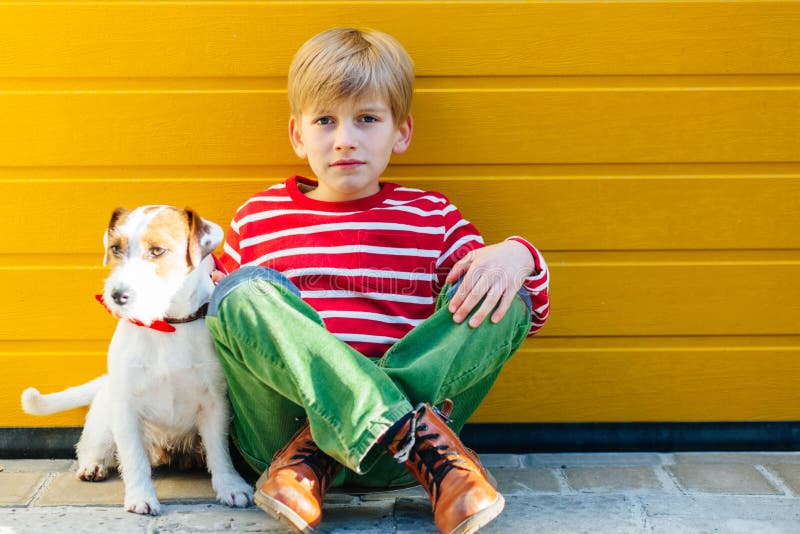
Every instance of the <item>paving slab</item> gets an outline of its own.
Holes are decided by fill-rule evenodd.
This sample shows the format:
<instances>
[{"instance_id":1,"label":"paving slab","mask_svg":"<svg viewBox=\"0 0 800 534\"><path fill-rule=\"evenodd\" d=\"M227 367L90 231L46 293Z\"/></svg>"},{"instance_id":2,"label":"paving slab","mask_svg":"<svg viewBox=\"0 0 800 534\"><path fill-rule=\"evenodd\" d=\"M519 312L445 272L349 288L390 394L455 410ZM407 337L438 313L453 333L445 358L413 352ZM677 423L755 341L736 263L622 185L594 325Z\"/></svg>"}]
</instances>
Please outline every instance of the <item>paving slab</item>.
<instances>
[{"instance_id":1,"label":"paving slab","mask_svg":"<svg viewBox=\"0 0 800 534\"><path fill-rule=\"evenodd\" d=\"M686 452L688 453L677 453L673 455L675 463L698 464L725 464L738 463L754 465L762 464L800 464L800 452L786 452L730 453Z\"/></svg>"},{"instance_id":2,"label":"paving slab","mask_svg":"<svg viewBox=\"0 0 800 534\"><path fill-rule=\"evenodd\" d=\"M765 466L768 470L777 475L788 488L793 492L795 496L800 496L800 464L769 464Z\"/></svg>"},{"instance_id":3,"label":"paving slab","mask_svg":"<svg viewBox=\"0 0 800 534\"><path fill-rule=\"evenodd\" d=\"M118 475L114 475L103 481L97 482L90 482L79 480L72 471L58 474L46 488L35 504L42 507L71 505L76 506L118 506L122 509L124 498L124 485L122 480Z\"/></svg>"},{"instance_id":4,"label":"paving slab","mask_svg":"<svg viewBox=\"0 0 800 534\"><path fill-rule=\"evenodd\" d=\"M495 468L491 470L498 483L498 490L504 495L523 495L539 493L556 493L560 492L561 486L553 470L544 468L526 468L522 469L502 468Z\"/></svg>"},{"instance_id":5,"label":"paving slab","mask_svg":"<svg viewBox=\"0 0 800 534\"><path fill-rule=\"evenodd\" d=\"M568 468L564 470L570 487L578 491L587 492L617 492L640 491L653 491L662 489L662 485L652 466L620 466L618 467L586 467Z\"/></svg>"},{"instance_id":6,"label":"paving slab","mask_svg":"<svg viewBox=\"0 0 800 534\"><path fill-rule=\"evenodd\" d=\"M148 526L148 532L167 533L198 533L221 532L234 533L239 532L246 533L250 532L269 533L289 533L293 531L256 507L250 507L246 509L231 509L225 506L217 504L209 504L196 506L176 505L168 505L164 507L161 515L152 519Z\"/></svg>"},{"instance_id":7,"label":"paving slab","mask_svg":"<svg viewBox=\"0 0 800 534\"><path fill-rule=\"evenodd\" d=\"M394 507L395 529L395 534L415 534L425 532L439 532L436 528L431 510L430 502L425 502L420 500L402 499L398 499Z\"/></svg>"},{"instance_id":8,"label":"paving slab","mask_svg":"<svg viewBox=\"0 0 800 534\"><path fill-rule=\"evenodd\" d=\"M0 467L4 468L1 472L7 473L22 472L62 472L70 470L74 462L73 460L55 459L4 459L0 461Z\"/></svg>"},{"instance_id":9,"label":"paving slab","mask_svg":"<svg viewBox=\"0 0 800 534\"><path fill-rule=\"evenodd\" d=\"M480 456L481 462L485 468L490 469L502 467L513 467L511 468L521 467L524 456L515 454L485 454Z\"/></svg>"},{"instance_id":10,"label":"paving slab","mask_svg":"<svg viewBox=\"0 0 800 534\"><path fill-rule=\"evenodd\" d=\"M126 512L120 507L111 508L103 507L63 507L41 508L37 507L18 509L0 509L0 531L4 534L41 534L45 532L55 534L96 534L100 532L111 532L115 534L143 534L147 532L147 527L152 518Z\"/></svg>"},{"instance_id":11,"label":"paving slab","mask_svg":"<svg viewBox=\"0 0 800 534\"><path fill-rule=\"evenodd\" d=\"M748 495L781 494L753 465L739 464L718 464L679 464L665 467L675 478L682 488L692 492L719 494Z\"/></svg>"},{"instance_id":12,"label":"paving slab","mask_svg":"<svg viewBox=\"0 0 800 534\"><path fill-rule=\"evenodd\" d=\"M706 534L713 533L736 534L797 534L800 530L800 523L781 520L718 519L700 518L685 519L679 518L658 518L650 521L648 532L656 534Z\"/></svg>"},{"instance_id":13,"label":"paving slab","mask_svg":"<svg viewBox=\"0 0 800 534\"><path fill-rule=\"evenodd\" d=\"M211 484L210 474L201 472L192 473L168 472L159 473L154 480L157 496L161 502L180 501L184 502L207 501L214 502L216 499L216 495Z\"/></svg>"},{"instance_id":14,"label":"paving slab","mask_svg":"<svg viewBox=\"0 0 800 534\"><path fill-rule=\"evenodd\" d=\"M532 532L540 532L550 534L608 533L621 534L645 533L644 524L636 508L631 501L622 496L592 495L540 495L538 496L512 496L506 499L506 508L500 516L481 530L481 534L500 534Z\"/></svg>"},{"instance_id":15,"label":"paving slab","mask_svg":"<svg viewBox=\"0 0 800 534\"><path fill-rule=\"evenodd\" d=\"M657 495L645 495L637 498L649 518L672 518L690 520L700 520L722 521L739 519L763 522L776 521L786 521L800 525L800 507L797 499L768 496L704 495L685 495L679 496ZM800 532L799 528L794 532Z\"/></svg>"},{"instance_id":16,"label":"paving slab","mask_svg":"<svg viewBox=\"0 0 800 534\"><path fill-rule=\"evenodd\" d=\"M800 533L800 463L797 455L778 453L622 454L483 455L507 501L504 512L481 533L544 532L549 534L692 533ZM117 534L266 532L280 534L293 532L257 508L231 509L216 503L208 474L157 470L153 476L162 506L162 515L153 518L123 511L124 486L118 475L103 483L80 482L73 473L74 461L0 460L9 470L0 473L0 495L13 495L3 504L0 500L0 534L53 533L113 532ZM399 491L367 494L329 493L324 505L323 533L411 533L436 532L428 498L421 487Z\"/></svg>"},{"instance_id":17,"label":"paving slab","mask_svg":"<svg viewBox=\"0 0 800 534\"><path fill-rule=\"evenodd\" d=\"M528 454L523 457L523 467L587 467L616 466L659 465L663 464L662 455L655 453L545 453L541 454Z\"/></svg>"},{"instance_id":18,"label":"paving slab","mask_svg":"<svg viewBox=\"0 0 800 534\"><path fill-rule=\"evenodd\" d=\"M0 506L15 506L26 505L33 497L48 476L46 473L8 472L0 472Z\"/></svg>"},{"instance_id":19,"label":"paving slab","mask_svg":"<svg viewBox=\"0 0 800 534\"><path fill-rule=\"evenodd\" d=\"M380 501L378 502L363 502L357 505L327 505L327 502L323 507L323 522L315 532L325 533L354 532L360 533L381 534L394 531L395 516L394 518L395 501Z\"/></svg>"}]
</instances>

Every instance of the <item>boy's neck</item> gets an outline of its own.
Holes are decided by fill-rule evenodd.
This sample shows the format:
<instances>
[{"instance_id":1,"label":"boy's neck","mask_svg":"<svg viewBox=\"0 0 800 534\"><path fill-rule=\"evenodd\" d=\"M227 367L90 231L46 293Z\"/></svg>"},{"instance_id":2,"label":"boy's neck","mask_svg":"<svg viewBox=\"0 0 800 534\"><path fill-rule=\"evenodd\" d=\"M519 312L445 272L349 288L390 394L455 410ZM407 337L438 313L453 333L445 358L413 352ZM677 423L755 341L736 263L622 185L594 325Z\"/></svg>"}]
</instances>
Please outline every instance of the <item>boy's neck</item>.
<instances>
[{"instance_id":1,"label":"boy's neck","mask_svg":"<svg viewBox=\"0 0 800 534\"><path fill-rule=\"evenodd\" d=\"M334 211L357 211L371 208L382 203L385 198L393 193L392 192L397 185L389 182L379 183L377 191L373 194L356 199L350 199L340 200L324 198L316 198L313 193L318 189L317 181L296 175L290 178L287 183L287 191L293 200L311 209Z\"/></svg>"},{"instance_id":2,"label":"boy's neck","mask_svg":"<svg viewBox=\"0 0 800 534\"><path fill-rule=\"evenodd\" d=\"M316 187L309 184L303 183L298 181L297 184L298 189L306 196L310 196L309 193L310 193L316 189Z\"/></svg>"}]
</instances>

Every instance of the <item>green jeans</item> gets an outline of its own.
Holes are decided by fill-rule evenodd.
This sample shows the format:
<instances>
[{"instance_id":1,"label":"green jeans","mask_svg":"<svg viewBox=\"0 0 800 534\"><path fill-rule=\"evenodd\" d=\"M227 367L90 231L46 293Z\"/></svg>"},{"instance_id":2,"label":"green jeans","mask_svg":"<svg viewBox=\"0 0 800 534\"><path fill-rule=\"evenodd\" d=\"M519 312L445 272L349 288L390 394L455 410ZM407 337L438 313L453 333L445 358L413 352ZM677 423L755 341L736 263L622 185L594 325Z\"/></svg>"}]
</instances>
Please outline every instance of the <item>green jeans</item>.
<instances>
[{"instance_id":1,"label":"green jeans","mask_svg":"<svg viewBox=\"0 0 800 534\"><path fill-rule=\"evenodd\" d=\"M526 338L530 324L530 304L525 295L517 298L502 321L494 325L487 320L477 328L455 323L446 307L455 287L443 288L434 313L389 349L381 359L368 359L328 332L317 312L301 299L298 289L279 272L261 267L246 267L233 272L216 287L206 319L225 373L234 415L230 434L239 452L257 473L266 469L275 453L284 446L307 418L315 442L326 453L345 466L334 483L370 487L404 486L414 481L404 468L393 461L376 441L393 424L422 401L436 405L449 398L454 401L451 426L457 433L488 392L506 361Z\"/></svg>"}]
</instances>

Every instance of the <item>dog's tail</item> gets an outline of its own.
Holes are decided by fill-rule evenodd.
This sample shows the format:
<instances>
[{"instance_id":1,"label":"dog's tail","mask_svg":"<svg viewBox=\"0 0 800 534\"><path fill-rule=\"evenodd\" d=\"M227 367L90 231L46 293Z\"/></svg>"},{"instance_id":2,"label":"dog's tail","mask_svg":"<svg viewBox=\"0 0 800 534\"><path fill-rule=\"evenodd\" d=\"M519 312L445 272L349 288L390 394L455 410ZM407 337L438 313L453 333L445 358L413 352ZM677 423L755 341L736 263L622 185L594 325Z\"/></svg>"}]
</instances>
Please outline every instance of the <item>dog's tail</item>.
<instances>
[{"instance_id":1,"label":"dog's tail","mask_svg":"<svg viewBox=\"0 0 800 534\"><path fill-rule=\"evenodd\" d=\"M30 387L22 392L22 407L25 412L34 415L46 415L88 405L89 405L107 378L105 374L93 380L78 386L71 387L59 392L43 395L36 388Z\"/></svg>"}]
</instances>

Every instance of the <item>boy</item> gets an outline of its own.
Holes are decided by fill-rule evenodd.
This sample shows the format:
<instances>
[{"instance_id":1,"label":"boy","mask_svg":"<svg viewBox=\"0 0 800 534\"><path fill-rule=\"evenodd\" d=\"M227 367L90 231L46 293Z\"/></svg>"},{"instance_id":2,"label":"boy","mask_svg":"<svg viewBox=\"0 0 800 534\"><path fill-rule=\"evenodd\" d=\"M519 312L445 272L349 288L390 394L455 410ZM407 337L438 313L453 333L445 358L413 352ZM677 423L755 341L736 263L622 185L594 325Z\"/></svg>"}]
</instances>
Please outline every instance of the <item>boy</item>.
<instances>
[{"instance_id":1,"label":"boy","mask_svg":"<svg viewBox=\"0 0 800 534\"><path fill-rule=\"evenodd\" d=\"M443 195L378 182L392 154L405 152L414 127L410 113L414 68L402 45L386 34L339 28L320 33L300 47L289 70L290 139L297 156L308 160L317 181L295 176L252 197L237 212L226 239L222 262L231 273L217 287L206 318L224 368L235 415L231 436L247 463L263 474L256 484L256 502L265 511L305 533L320 523L323 495L333 483L384 487L408 485L415 477L430 494L437 528L444 533L474 532L502 512L504 499L495 491L476 455L462 444L456 435L491 387L503 365L529 334L541 328L549 312L548 271L539 251L517 236L485 248L478 232Z\"/></svg>"}]
</instances>

